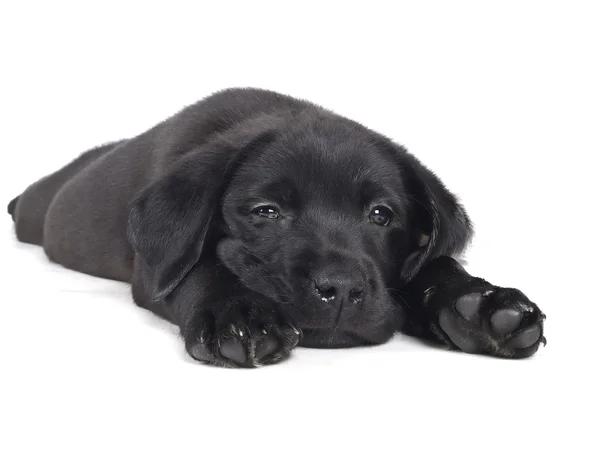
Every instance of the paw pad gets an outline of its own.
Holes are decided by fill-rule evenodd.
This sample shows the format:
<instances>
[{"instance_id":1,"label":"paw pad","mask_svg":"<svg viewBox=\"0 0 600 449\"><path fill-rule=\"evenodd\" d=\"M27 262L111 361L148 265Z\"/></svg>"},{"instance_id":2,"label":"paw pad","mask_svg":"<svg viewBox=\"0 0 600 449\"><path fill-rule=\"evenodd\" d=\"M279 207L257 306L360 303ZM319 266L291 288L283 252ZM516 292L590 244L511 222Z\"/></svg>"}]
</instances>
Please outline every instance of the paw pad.
<instances>
[{"instance_id":1,"label":"paw pad","mask_svg":"<svg viewBox=\"0 0 600 449\"><path fill-rule=\"evenodd\" d=\"M268 356L272 354L278 349L279 345L278 341L272 336L268 336L265 338L263 338L257 341L255 349L255 357L261 360Z\"/></svg>"},{"instance_id":2,"label":"paw pad","mask_svg":"<svg viewBox=\"0 0 600 449\"><path fill-rule=\"evenodd\" d=\"M515 330L519 325L521 323L522 315L519 311L511 309L500 309L492 314L490 321L493 329L496 334L501 335L507 334Z\"/></svg>"},{"instance_id":3,"label":"paw pad","mask_svg":"<svg viewBox=\"0 0 600 449\"><path fill-rule=\"evenodd\" d=\"M463 318L467 320L472 320L476 315L480 308L484 298L481 293L471 293L462 296L457 300L456 304L456 308Z\"/></svg>"},{"instance_id":4,"label":"paw pad","mask_svg":"<svg viewBox=\"0 0 600 449\"><path fill-rule=\"evenodd\" d=\"M534 304L530 301L518 290L497 288L463 294L454 302L454 307L442 308L438 315L438 323L440 328L453 345L465 352L472 353L486 353L494 355L513 358L526 357L536 352L540 343L546 343L543 334L543 321L545 317Z\"/></svg>"},{"instance_id":5,"label":"paw pad","mask_svg":"<svg viewBox=\"0 0 600 449\"><path fill-rule=\"evenodd\" d=\"M233 361L240 364L245 364L247 360L247 356L246 351L244 347L240 341L234 338L229 338L220 343L220 354L224 357Z\"/></svg>"},{"instance_id":6,"label":"paw pad","mask_svg":"<svg viewBox=\"0 0 600 449\"><path fill-rule=\"evenodd\" d=\"M541 335L541 330L540 326L536 325L528 328L520 332L515 337L508 341L508 347L513 348L520 349L524 349L529 347L536 343L539 339Z\"/></svg>"},{"instance_id":7,"label":"paw pad","mask_svg":"<svg viewBox=\"0 0 600 449\"><path fill-rule=\"evenodd\" d=\"M197 324L195 330L186 337L186 347L189 353L194 359L220 366L251 367L275 363L286 358L289 353L299 342L301 333L297 328L288 323L282 314L273 310L258 308L251 308L247 307L233 307L218 315L218 319L214 319L214 314L208 314L202 315Z\"/></svg>"}]
</instances>

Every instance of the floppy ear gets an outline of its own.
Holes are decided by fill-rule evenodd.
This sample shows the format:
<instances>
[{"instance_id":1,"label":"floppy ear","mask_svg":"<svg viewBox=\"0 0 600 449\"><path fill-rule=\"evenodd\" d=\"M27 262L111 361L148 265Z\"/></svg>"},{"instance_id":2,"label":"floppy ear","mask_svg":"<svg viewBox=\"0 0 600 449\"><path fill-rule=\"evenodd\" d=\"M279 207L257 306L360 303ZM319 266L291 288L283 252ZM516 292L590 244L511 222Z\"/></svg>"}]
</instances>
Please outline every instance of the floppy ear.
<instances>
[{"instance_id":1,"label":"floppy ear","mask_svg":"<svg viewBox=\"0 0 600 449\"><path fill-rule=\"evenodd\" d=\"M220 217L221 199L233 174L253 149L264 145L273 140L273 133L266 132L256 136L237 139L235 143L224 140L199 147L186 155L161 177L142 191L130 206L128 221L128 236L136 255L138 263L144 264L149 291L155 301L165 299L199 260L212 228Z\"/></svg>"},{"instance_id":2,"label":"floppy ear","mask_svg":"<svg viewBox=\"0 0 600 449\"><path fill-rule=\"evenodd\" d=\"M407 282L414 276L425 263L443 255L451 256L460 253L469 242L472 236L472 225L464 209L457 199L444 185L438 177L409 153L404 153L400 163L404 177L412 202L412 224L415 230L412 243L413 251L405 261L402 267L402 277Z\"/></svg>"}]
</instances>

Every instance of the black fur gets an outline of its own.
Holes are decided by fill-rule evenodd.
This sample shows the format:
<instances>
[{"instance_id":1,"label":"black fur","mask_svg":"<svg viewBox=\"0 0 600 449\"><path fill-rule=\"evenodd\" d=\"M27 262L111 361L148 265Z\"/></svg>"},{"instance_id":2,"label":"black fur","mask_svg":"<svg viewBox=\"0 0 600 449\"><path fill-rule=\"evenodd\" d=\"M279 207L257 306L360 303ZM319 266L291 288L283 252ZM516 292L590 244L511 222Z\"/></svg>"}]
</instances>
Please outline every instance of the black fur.
<instances>
[{"instance_id":1,"label":"black fur","mask_svg":"<svg viewBox=\"0 0 600 449\"><path fill-rule=\"evenodd\" d=\"M439 179L401 146L359 124L305 101L259 89L230 89L211 96L191 106L139 136L93 149L56 173L38 181L8 205L20 240L43 245L48 257L72 269L99 276L131 282L135 303L179 325L189 354L199 360L223 366L256 366L284 360L295 346L338 347L385 343L398 329L463 350L517 358L533 354L543 340L543 313L517 290L503 290L469 276L450 256L462 252L473 232L466 212Z\"/></svg>"}]
</instances>

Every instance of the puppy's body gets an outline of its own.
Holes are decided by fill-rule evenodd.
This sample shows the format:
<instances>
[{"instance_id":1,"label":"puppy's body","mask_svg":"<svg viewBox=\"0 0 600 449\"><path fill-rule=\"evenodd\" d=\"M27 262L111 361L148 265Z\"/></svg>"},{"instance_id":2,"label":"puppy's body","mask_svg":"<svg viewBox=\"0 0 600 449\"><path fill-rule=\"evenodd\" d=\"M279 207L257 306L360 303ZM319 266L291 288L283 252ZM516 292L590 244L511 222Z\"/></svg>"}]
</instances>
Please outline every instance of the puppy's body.
<instances>
[{"instance_id":1,"label":"puppy's body","mask_svg":"<svg viewBox=\"0 0 600 449\"><path fill-rule=\"evenodd\" d=\"M96 276L126 281L131 281L133 265L133 252L127 238L126 228L129 203L142 189L168 172L174 163L191 150L202 149L204 144L214 139L233 138L240 127L259 133L279 123L290 121L308 108L307 104L275 93L250 90L228 90L190 106L137 137L107 144L88 151L62 169L30 186L17 200L15 216L17 237L22 241L43 246L50 259L72 269ZM322 112L313 106L310 110L316 116Z\"/></svg>"},{"instance_id":2,"label":"puppy's body","mask_svg":"<svg viewBox=\"0 0 600 449\"><path fill-rule=\"evenodd\" d=\"M62 169L32 185L8 207L15 221L18 239L43 246L49 258L69 268L93 275L131 282L136 303L179 325L189 353L196 359L227 366L252 366L279 361L297 344L332 347L382 343L400 329L469 351L516 357L533 354L543 338L539 308L525 315L497 305L503 322L512 319L517 325L502 329L503 346L484 333L489 316L481 316L481 338L467 326L469 320L449 305L466 301L477 311L493 287L483 281L475 282L449 256L462 250L471 235L470 223L462 207L438 179L403 148L363 126L310 103L265 90L233 89L217 93L187 108L139 136L92 149ZM510 300L519 305L529 301L516 290Z\"/></svg>"}]
</instances>

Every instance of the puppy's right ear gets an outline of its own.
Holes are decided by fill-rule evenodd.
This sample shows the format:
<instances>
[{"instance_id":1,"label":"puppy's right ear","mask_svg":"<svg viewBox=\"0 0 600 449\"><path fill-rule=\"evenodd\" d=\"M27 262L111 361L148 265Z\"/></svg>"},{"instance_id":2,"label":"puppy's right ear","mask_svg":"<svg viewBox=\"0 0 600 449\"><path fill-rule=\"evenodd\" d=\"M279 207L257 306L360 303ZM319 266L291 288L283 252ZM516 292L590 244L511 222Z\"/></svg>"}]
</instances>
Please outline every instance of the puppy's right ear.
<instances>
[{"instance_id":1,"label":"puppy's right ear","mask_svg":"<svg viewBox=\"0 0 600 449\"><path fill-rule=\"evenodd\" d=\"M417 240L414 244L414 251L405 261L402 268L402 278L407 282L414 277L423 265L440 256L451 256L461 253L472 237L472 227L471 222L466 212L454 194L449 191L439 178L412 155L404 150L399 164L403 173L406 186L412 200L412 224Z\"/></svg>"},{"instance_id":2,"label":"puppy's right ear","mask_svg":"<svg viewBox=\"0 0 600 449\"><path fill-rule=\"evenodd\" d=\"M274 139L273 133L267 132L250 138L239 139L236 143L222 141L203 146L189 153L178 162L171 169L142 191L130 206L128 221L128 236L136 255L136 263L144 265L144 271L147 275L146 284L154 301L158 301L166 298L198 261L206 244L206 239L219 216L221 199L236 170L243 162L252 150L265 145Z\"/></svg>"}]
</instances>

